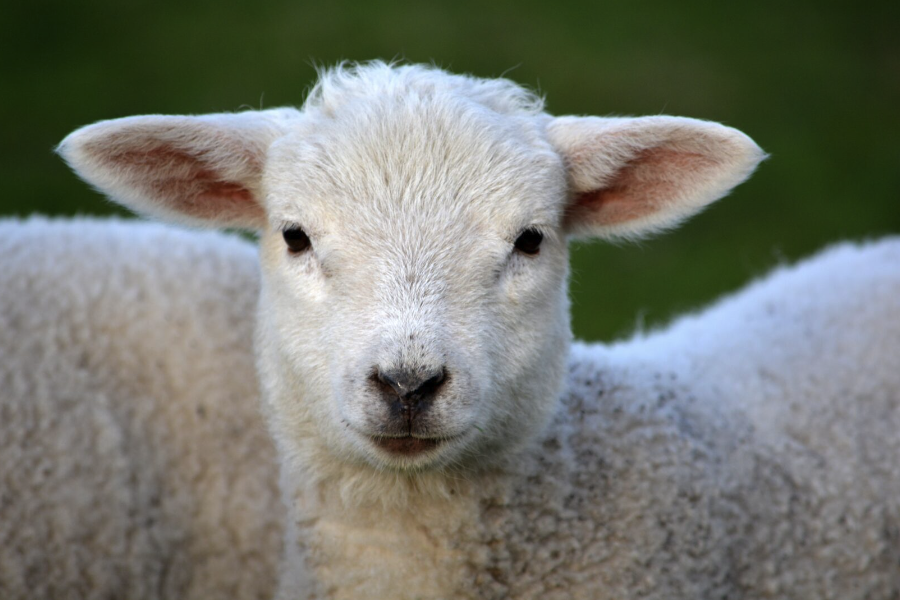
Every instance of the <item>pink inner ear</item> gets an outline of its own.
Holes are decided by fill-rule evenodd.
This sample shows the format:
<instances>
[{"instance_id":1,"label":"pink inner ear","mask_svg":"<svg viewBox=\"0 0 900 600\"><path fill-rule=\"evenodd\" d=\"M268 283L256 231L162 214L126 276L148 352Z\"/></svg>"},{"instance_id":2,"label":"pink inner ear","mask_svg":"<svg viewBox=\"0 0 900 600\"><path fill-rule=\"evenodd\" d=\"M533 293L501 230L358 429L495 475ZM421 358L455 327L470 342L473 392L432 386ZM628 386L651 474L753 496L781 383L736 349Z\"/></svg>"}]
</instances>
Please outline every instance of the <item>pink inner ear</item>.
<instances>
[{"instance_id":1,"label":"pink inner ear","mask_svg":"<svg viewBox=\"0 0 900 600\"><path fill-rule=\"evenodd\" d=\"M153 148L123 151L108 156L108 160L129 174L130 184L142 190L149 196L161 202L169 209L198 218L219 220L237 218L262 211L250 190L240 182L226 180L200 158L185 151L168 146L160 146ZM253 157L245 157L249 161L253 161Z\"/></svg>"},{"instance_id":2,"label":"pink inner ear","mask_svg":"<svg viewBox=\"0 0 900 600\"><path fill-rule=\"evenodd\" d=\"M605 187L576 194L566 213L566 221L568 225L579 224L593 226L612 226L643 218L665 209L682 195L687 186L695 185L718 167L718 162L707 154L682 151L666 147L655 147L641 152L618 171Z\"/></svg>"}]
</instances>

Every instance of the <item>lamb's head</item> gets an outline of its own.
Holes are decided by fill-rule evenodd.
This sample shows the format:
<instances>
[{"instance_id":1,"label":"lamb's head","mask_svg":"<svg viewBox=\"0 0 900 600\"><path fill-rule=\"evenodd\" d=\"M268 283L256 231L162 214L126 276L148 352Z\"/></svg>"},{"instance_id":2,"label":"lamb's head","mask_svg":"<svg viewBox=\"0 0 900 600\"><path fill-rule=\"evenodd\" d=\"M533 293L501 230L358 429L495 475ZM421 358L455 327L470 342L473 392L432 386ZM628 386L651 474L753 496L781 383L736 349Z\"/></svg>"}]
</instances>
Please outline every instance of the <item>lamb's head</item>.
<instances>
[{"instance_id":1,"label":"lamb's head","mask_svg":"<svg viewBox=\"0 0 900 600\"><path fill-rule=\"evenodd\" d=\"M627 118L549 117L536 97L506 80L477 80L421 67L392 67L378 63L325 73L301 112L287 109L196 117L137 117L99 123L76 131L61 144L60 152L83 178L137 211L188 222L258 229L263 276L257 339L258 362L269 421L286 457L366 464L395 469L476 468L492 465L529 442L547 421L560 392L569 333L566 289L567 241L574 236L636 237L672 225L723 195L749 175L763 155L749 137L719 124L669 117Z\"/></svg>"}]
</instances>

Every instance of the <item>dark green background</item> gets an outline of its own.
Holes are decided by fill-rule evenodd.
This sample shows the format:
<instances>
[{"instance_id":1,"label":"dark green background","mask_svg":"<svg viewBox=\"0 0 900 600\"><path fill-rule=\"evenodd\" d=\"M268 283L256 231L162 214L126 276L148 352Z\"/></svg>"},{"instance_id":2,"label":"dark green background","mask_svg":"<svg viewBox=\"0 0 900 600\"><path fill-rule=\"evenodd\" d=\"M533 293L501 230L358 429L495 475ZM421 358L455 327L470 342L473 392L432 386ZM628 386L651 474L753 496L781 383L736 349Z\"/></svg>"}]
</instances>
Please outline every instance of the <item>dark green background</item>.
<instances>
[{"instance_id":1,"label":"dark green background","mask_svg":"<svg viewBox=\"0 0 900 600\"><path fill-rule=\"evenodd\" d=\"M755 2L647 0L617 3L479 1L431 2L266 2L109 0L3 2L0 6L0 59L2 63L0 174L0 215L112 213L115 209L71 175L50 150L70 130L96 120L145 113L199 113L300 103L314 76L313 62L329 65L340 59L403 58L488 77L504 75L546 93L549 111L558 114L675 114L721 121L749 133L772 155L752 180L680 230L635 246L582 245L575 249L573 287L575 330L581 337L606 339L627 334L639 323L652 325L734 289L778 263L810 253L830 241L872 237L900 229L900 2Z\"/></svg>"}]
</instances>

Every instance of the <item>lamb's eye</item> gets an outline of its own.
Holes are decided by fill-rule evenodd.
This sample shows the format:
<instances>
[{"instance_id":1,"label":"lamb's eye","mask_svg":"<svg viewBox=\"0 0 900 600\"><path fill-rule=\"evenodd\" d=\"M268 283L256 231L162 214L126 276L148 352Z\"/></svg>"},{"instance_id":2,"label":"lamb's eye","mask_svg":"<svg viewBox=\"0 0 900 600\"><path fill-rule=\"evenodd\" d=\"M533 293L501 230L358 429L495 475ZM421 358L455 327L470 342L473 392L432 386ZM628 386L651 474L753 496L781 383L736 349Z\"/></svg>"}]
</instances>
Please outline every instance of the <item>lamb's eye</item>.
<instances>
[{"instance_id":1,"label":"lamb's eye","mask_svg":"<svg viewBox=\"0 0 900 600\"><path fill-rule=\"evenodd\" d=\"M301 253L307 250L311 247L311 242L307 234L300 227L296 227L283 231L283 237L290 252L296 254Z\"/></svg>"},{"instance_id":2,"label":"lamb's eye","mask_svg":"<svg viewBox=\"0 0 900 600\"><path fill-rule=\"evenodd\" d=\"M534 229L527 229L519 235L514 244L516 250L528 255L535 255L539 253L541 243L543 239L543 235L541 232Z\"/></svg>"}]
</instances>

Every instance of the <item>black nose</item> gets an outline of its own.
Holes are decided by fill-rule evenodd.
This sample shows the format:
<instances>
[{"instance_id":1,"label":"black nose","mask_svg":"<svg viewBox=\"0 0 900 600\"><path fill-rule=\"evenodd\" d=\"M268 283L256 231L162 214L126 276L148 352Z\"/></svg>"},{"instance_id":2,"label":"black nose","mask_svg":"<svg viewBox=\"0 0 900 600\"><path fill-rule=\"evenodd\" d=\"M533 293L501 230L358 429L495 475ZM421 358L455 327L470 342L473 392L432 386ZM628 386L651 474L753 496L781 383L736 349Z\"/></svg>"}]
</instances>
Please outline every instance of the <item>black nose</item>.
<instances>
[{"instance_id":1,"label":"black nose","mask_svg":"<svg viewBox=\"0 0 900 600\"><path fill-rule=\"evenodd\" d=\"M407 413L407 418L412 418L427 409L442 386L446 383L447 378L443 366L432 370L412 369L376 370L373 376L373 381L382 392L384 400Z\"/></svg>"}]
</instances>

